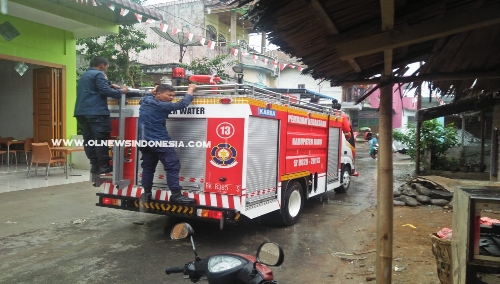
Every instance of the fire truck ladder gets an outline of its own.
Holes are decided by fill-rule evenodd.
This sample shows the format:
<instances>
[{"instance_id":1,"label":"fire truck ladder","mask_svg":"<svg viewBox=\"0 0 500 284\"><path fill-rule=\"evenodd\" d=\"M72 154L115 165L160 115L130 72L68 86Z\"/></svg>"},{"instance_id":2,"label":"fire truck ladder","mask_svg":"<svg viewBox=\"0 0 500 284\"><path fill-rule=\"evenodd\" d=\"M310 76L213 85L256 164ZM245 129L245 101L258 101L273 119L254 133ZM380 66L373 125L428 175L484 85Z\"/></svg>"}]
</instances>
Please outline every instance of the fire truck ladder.
<instances>
[{"instance_id":1,"label":"fire truck ladder","mask_svg":"<svg viewBox=\"0 0 500 284\"><path fill-rule=\"evenodd\" d=\"M105 182L111 180L114 185L117 189L122 189L128 187L131 181L123 178L123 170L124 162L125 146L121 143L115 143L112 148L113 158L112 156L113 164L113 169L112 176L95 174L91 174L91 179L94 187L99 187ZM126 94L122 94L122 96L119 103L119 107L118 111L111 111L111 113L117 113L119 121L119 129L118 133L117 140L123 140L125 136L125 117L129 117L133 115L133 110L126 107ZM132 89L128 88L130 92L145 92L144 90Z\"/></svg>"},{"instance_id":2,"label":"fire truck ladder","mask_svg":"<svg viewBox=\"0 0 500 284\"><path fill-rule=\"evenodd\" d=\"M338 116L340 115L342 111L335 110L330 107L304 101L298 100L290 96L265 89L250 85L230 83L228 84L206 85L197 85L196 93L206 94L201 98L221 98L221 96L227 96L235 98L251 98L256 99L270 103L280 105L288 105L288 106L304 110L309 110L324 114L328 114ZM173 86L176 90L176 95L178 96L186 94L188 86Z\"/></svg>"}]
</instances>

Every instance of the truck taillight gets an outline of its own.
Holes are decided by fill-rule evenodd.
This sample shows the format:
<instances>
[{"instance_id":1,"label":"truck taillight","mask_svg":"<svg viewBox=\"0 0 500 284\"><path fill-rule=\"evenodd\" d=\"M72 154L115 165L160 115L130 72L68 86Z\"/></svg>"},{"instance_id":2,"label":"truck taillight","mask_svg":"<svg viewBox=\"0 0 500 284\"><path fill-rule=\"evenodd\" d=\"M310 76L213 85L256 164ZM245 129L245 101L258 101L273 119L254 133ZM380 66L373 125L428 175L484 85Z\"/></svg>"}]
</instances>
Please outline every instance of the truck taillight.
<instances>
[{"instance_id":1,"label":"truck taillight","mask_svg":"<svg viewBox=\"0 0 500 284\"><path fill-rule=\"evenodd\" d=\"M102 197L102 203L106 205L122 206L121 205L121 199L108 198L104 197L103 199Z\"/></svg>"},{"instance_id":2,"label":"truck taillight","mask_svg":"<svg viewBox=\"0 0 500 284\"><path fill-rule=\"evenodd\" d=\"M197 212L197 216L199 217L215 219L221 219L222 217L222 212L220 211L207 210L203 209L198 209Z\"/></svg>"},{"instance_id":3,"label":"truck taillight","mask_svg":"<svg viewBox=\"0 0 500 284\"><path fill-rule=\"evenodd\" d=\"M220 103L223 104L231 104L231 102L232 102L230 98L222 98L221 100L220 98Z\"/></svg>"}]
</instances>

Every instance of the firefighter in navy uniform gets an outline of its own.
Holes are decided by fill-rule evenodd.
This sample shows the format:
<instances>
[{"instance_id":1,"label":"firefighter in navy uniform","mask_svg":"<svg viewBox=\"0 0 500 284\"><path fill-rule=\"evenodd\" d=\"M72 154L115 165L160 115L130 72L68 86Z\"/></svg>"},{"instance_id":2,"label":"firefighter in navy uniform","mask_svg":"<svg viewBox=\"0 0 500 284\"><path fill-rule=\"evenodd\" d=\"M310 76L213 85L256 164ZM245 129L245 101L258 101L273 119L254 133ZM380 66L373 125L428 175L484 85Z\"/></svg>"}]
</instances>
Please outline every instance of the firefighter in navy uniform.
<instances>
[{"instance_id":1,"label":"firefighter in navy uniform","mask_svg":"<svg viewBox=\"0 0 500 284\"><path fill-rule=\"evenodd\" d=\"M166 127L166 120L171 112L185 108L189 106L193 99L193 92L196 88L196 84L190 84L187 90L187 94L178 102L172 103L175 95L175 90L171 85L165 84L159 84L152 93L147 94L141 99L140 104L138 124L139 130L139 140L152 141L169 141L171 140ZM169 199L172 202L186 204L196 203L195 199L187 197L181 194L181 187L179 183L179 173L181 166L179 159L173 147L147 147L139 147L142 155L142 184L144 191L140 198L145 201L150 202L155 170L159 160L163 164L167 178L167 184L172 194Z\"/></svg>"}]
</instances>

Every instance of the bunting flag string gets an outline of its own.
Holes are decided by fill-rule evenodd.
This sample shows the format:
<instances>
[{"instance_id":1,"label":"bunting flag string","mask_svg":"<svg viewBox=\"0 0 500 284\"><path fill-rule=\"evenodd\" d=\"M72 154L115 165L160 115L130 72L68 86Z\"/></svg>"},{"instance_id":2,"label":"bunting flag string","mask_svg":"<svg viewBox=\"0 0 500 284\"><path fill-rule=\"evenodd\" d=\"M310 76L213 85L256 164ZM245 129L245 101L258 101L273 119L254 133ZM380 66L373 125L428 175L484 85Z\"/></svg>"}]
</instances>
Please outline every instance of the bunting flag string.
<instances>
[{"instance_id":1,"label":"bunting flag string","mask_svg":"<svg viewBox=\"0 0 500 284\"><path fill-rule=\"evenodd\" d=\"M123 16L127 15L129 12L129 10L124 8L121 8L120 15Z\"/></svg>"},{"instance_id":2,"label":"bunting flag string","mask_svg":"<svg viewBox=\"0 0 500 284\"><path fill-rule=\"evenodd\" d=\"M277 59L273 59L269 60L267 57L249 53L244 50L241 50L236 47L230 48L230 54L236 57L240 54L242 59L246 57L246 56L251 55L251 59L257 64L257 60L261 60L266 65L271 64L275 68L279 68L279 70L283 70L286 68L297 68L298 71L302 71L304 68L300 66L292 64L286 63L280 63ZM96 6L103 5L99 0L75 0L76 3L87 4L87 6L90 2L92 6ZM169 25L161 20L159 27L162 33L167 33ZM217 41L209 40L206 46L210 49L214 49ZM121 16L126 16L130 11L129 9L119 7ZM185 34L189 41L192 41L195 35L188 30ZM143 15L137 13L133 13L138 22L141 23L144 17ZM199 36L199 43L204 47L207 40L204 36ZM117 6L114 4L105 4L110 10L115 11ZM173 36L180 32L180 28L174 27L171 32ZM155 22L152 18L146 18L145 24L149 24ZM436 97L436 98L441 105L443 103L441 99Z\"/></svg>"},{"instance_id":3,"label":"bunting flag string","mask_svg":"<svg viewBox=\"0 0 500 284\"><path fill-rule=\"evenodd\" d=\"M160 30L165 33L167 31L168 27L168 25L164 23L161 23L160 26Z\"/></svg>"},{"instance_id":4,"label":"bunting flag string","mask_svg":"<svg viewBox=\"0 0 500 284\"><path fill-rule=\"evenodd\" d=\"M210 39L207 45L209 49L214 49L215 45L215 42L211 40Z\"/></svg>"},{"instance_id":5,"label":"bunting flag string","mask_svg":"<svg viewBox=\"0 0 500 284\"><path fill-rule=\"evenodd\" d=\"M138 22L141 22L142 20L142 15L135 13L135 17L137 18Z\"/></svg>"}]
</instances>

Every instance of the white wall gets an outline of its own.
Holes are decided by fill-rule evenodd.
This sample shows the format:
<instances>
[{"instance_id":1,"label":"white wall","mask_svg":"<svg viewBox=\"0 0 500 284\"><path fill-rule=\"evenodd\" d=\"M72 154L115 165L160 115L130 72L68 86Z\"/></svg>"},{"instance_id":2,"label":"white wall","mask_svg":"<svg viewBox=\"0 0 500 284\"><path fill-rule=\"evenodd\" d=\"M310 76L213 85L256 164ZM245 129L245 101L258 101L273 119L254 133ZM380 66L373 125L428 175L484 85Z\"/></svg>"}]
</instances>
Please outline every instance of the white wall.
<instances>
[{"instance_id":1,"label":"white wall","mask_svg":"<svg viewBox=\"0 0 500 284\"><path fill-rule=\"evenodd\" d=\"M12 136L16 139L23 139L33 137L33 69L41 66L26 64L30 67L22 76L17 73L14 68L18 62L6 60L0 60L0 92L0 136L4 137L8 137Z\"/></svg>"},{"instance_id":2,"label":"white wall","mask_svg":"<svg viewBox=\"0 0 500 284\"><path fill-rule=\"evenodd\" d=\"M330 81L325 81L315 80L309 75L301 75L301 72L294 68L288 68L288 67L280 71L279 76L276 80L276 88L298 88L298 84L304 84L306 89L320 93L335 98L340 102L342 97L342 91L341 87L330 87Z\"/></svg>"}]
</instances>

